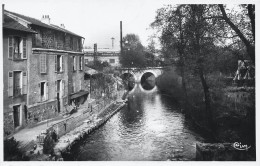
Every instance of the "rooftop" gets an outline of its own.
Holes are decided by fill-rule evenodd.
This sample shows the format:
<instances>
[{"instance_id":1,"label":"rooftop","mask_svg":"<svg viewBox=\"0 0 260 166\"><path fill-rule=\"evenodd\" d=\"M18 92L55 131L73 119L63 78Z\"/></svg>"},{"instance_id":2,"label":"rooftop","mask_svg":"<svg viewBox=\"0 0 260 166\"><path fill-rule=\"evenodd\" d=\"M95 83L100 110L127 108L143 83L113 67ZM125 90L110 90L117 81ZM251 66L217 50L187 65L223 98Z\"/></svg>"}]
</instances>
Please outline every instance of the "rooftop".
<instances>
[{"instance_id":1,"label":"rooftop","mask_svg":"<svg viewBox=\"0 0 260 166\"><path fill-rule=\"evenodd\" d=\"M5 10L5 13L7 13L19 18L20 18L28 22L30 23L28 24L31 24L43 27L50 29L56 30L59 31L70 34L76 36L83 38L85 38L72 32L55 25L51 24L49 25L44 23L37 19L30 17L26 16L16 13Z\"/></svg>"},{"instance_id":2,"label":"rooftop","mask_svg":"<svg viewBox=\"0 0 260 166\"><path fill-rule=\"evenodd\" d=\"M4 15L4 19L3 28L8 29L10 29L20 31L31 33L38 33L32 30L33 29L28 28L25 26L21 24L12 18L8 16L5 13Z\"/></svg>"}]
</instances>

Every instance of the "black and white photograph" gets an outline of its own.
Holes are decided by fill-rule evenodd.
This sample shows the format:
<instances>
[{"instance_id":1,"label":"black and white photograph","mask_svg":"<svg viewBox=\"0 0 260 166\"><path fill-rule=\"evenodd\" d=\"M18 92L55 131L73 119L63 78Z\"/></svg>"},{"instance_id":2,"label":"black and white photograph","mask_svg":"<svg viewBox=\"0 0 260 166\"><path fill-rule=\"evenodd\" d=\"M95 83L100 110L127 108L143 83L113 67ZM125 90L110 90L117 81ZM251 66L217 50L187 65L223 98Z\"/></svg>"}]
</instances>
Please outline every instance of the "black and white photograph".
<instances>
[{"instance_id":1,"label":"black and white photograph","mask_svg":"<svg viewBox=\"0 0 260 166\"><path fill-rule=\"evenodd\" d=\"M100 163L114 165L107 161L125 161L142 165L147 161L164 165L199 163L218 164L229 164L225 161L254 165L259 164L257 125L256 78L257 51L255 47L256 35L256 24L255 8L260 4L256 1L196 1L192 2L167 0L2 0L1 65L1 135L1 162L5 165L21 164L46 165L54 161L58 164L82 161L74 164L86 165Z\"/></svg>"}]
</instances>

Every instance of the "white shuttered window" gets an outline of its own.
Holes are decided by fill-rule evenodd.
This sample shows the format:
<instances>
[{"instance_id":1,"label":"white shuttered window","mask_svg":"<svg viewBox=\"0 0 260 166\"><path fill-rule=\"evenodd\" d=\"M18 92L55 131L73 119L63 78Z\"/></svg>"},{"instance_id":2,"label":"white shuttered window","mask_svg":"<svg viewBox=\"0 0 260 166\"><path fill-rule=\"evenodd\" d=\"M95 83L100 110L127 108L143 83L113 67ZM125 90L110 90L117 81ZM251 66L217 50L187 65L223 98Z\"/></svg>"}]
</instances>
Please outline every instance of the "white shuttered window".
<instances>
[{"instance_id":1,"label":"white shuttered window","mask_svg":"<svg viewBox=\"0 0 260 166\"><path fill-rule=\"evenodd\" d=\"M46 55L45 54L41 54L40 57L40 73L46 73L47 72L46 59Z\"/></svg>"}]
</instances>

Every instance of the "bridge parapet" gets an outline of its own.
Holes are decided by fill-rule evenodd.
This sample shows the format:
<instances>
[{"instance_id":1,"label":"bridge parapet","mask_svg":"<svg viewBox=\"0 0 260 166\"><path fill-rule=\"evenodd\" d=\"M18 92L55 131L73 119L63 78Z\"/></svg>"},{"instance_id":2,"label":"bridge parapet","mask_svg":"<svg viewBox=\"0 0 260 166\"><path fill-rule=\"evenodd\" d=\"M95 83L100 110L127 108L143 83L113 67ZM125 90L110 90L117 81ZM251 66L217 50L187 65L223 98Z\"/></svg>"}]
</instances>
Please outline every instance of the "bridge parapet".
<instances>
[{"instance_id":1,"label":"bridge parapet","mask_svg":"<svg viewBox=\"0 0 260 166\"><path fill-rule=\"evenodd\" d=\"M122 72L120 73L123 74L128 73L132 74L135 80L135 82L140 82L142 77L145 73L149 73L149 72L153 74L155 77L156 78L163 73L163 69L166 67L147 67L145 68L122 68L116 69Z\"/></svg>"}]
</instances>

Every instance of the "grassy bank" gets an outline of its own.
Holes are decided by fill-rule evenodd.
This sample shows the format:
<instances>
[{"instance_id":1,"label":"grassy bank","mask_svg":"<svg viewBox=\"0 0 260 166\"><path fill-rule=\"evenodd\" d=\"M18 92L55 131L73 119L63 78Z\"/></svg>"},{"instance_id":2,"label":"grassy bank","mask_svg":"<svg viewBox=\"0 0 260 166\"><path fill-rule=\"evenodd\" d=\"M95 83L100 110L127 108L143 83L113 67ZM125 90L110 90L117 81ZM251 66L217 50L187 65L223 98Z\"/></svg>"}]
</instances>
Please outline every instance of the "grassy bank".
<instances>
[{"instance_id":1,"label":"grassy bank","mask_svg":"<svg viewBox=\"0 0 260 166\"><path fill-rule=\"evenodd\" d=\"M255 140L255 92L254 88L241 88L233 87L229 84L231 80L228 80L224 77L216 73L213 73L207 76L207 81L210 88L211 104L212 120L213 118L214 129L208 127L209 123L206 114L203 90L199 79L189 74L185 80L186 82L187 98L184 97L184 91L182 87L182 80L175 69L173 67L172 69L166 70L156 81L157 86L161 93L165 93L173 97L181 103L185 113L189 117L200 127L211 132L214 137L216 142L228 142L232 143L236 142L240 142L254 146Z\"/></svg>"}]
</instances>

